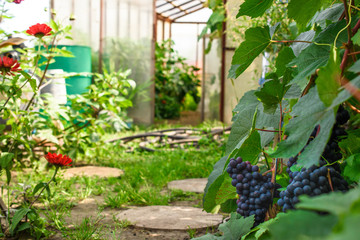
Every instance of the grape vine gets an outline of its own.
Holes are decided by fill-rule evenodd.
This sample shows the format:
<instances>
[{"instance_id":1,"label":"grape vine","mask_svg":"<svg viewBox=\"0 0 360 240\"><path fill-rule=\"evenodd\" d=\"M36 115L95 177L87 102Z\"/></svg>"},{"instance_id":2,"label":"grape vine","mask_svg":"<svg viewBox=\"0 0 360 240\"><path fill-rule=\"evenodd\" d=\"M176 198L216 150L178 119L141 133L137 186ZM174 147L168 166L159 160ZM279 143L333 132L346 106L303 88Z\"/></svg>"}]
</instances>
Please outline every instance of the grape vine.
<instances>
[{"instance_id":1,"label":"grape vine","mask_svg":"<svg viewBox=\"0 0 360 240\"><path fill-rule=\"evenodd\" d=\"M229 222L218 228L222 232L220 236L206 235L201 239L302 239L345 239L357 230L355 222L360 221L359 212L360 206L360 131L359 127L360 119L360 59L360 0L331 0L291 0L287 1L269 0L246 0L240 6L236 18L247 16L259 23L258 19L266 15L271 17L271 11L281 6L285 20L275 25L256 24L246 30L242 41L234 53L228 77L235 79L249 67L256 57L269 50L270 68L265 77L265 83L257 89L246 92L234 109L232 129L227 144L225 156L216 163L205 188L204 209L209 212L220 211L232 213ZM229 20L233 11L222 4L226 8ZM243 226L248 226L247 230L238 230Z\"/></svg>"}]
</instances>

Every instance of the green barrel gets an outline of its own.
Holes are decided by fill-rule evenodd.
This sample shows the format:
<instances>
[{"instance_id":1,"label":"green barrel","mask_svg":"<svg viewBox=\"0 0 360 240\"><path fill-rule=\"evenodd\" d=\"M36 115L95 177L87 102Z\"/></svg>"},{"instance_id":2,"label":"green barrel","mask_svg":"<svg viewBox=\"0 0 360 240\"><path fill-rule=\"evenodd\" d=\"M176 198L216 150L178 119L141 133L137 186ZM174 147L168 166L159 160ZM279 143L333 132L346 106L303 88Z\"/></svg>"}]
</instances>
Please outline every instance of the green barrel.
<instances>
[{"instance_id":1,"label":"green barrel","mask_svg":"<svg viewBox=\"0 0 360 240\"><path fill-rule=\"evenodd\" d=\"M49 65L49 69L62 69L66 72L71 73L91 73L91 48L87 46L73 45L58 45L57 47L61 49L64 48L68 51L72 52L75 57L55 57L55 62ZM91 75L87 76L78 76L70 77L66 79L66 90L68 95L80 94L86 92L88 87L91 83Z\"/></svg>"}]
</instances>

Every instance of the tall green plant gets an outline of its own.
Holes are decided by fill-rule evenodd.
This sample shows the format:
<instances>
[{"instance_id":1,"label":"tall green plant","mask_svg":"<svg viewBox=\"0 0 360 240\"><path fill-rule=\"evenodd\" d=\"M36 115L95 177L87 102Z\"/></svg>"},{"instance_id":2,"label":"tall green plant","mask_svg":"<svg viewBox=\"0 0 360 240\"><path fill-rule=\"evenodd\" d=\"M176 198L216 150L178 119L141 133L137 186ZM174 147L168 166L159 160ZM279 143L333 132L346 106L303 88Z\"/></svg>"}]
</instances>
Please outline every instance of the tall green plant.
<instances>
[{"instance_id":1,"label":"tall green plant","mask_svg":"<svg viewBox=\"0 0 360 240\"><path fill-rule=\"evenodd\" d=\"M200 70L194 66L190 66L184 62L185 59L179 56L177 52L173 48L173 42L169 40L160 44L156 44L155 55L156 60L155 67L155 116L158 118L170 119L179 117L181 111L184 106L185 97L188 93L193 98L196 104L200 101L199 93L197 88L201 82L196 72Z\"/></svg>"},{"instance_id":2,"label":"tall green plant","mask_svg":"<svg viewBox=\"0 0 360 240\"><path fill-rule=\"evenodd\" d=\"M254 222L253 216L246 218L233 214L228 222L218 228L224 234L220 236L207 235L197 239L341 239L356 239L358 230L355 223L360 220L359 203L360 198L358 183L360 179L359 141L360 97L359 92L360 84L359 71L360 37L359 1L289 0L286 10L286 15L291 24L296 25L296 36L282 34L279 24L252 27L246 30L244 39L235 51L229 73L229 78L236 78L244 72L257 56L270 49L276 57L272 62L273 70L267 74L264 85L255 90L245 93L233 111L233 121L232 130L227 143L226 155L215 164L214 169L209 178L204 197L204 208L207 212L221 210L232 213L236 208L236 189L232 187L226 170L230 158L242 157L244 161L249 161L253 164L259 163L262 173L272 172L272 181L280 183L285 188L288 184L288 175L284 170L284 164L288 158L298 155L297 163L293 170L320 164L320 160L327 160L323 154L330 150L325 148L336 122L336 113L341 105L350 112L351 119L346 126L347 133L339 143L342 158L334 163L340 165L341 174L354 189L346 193L338 192L311 198L301 196L295 210L283 214L277 205L273 204L267 213L266 221L251 230ZM246 0L240 7L237 17L248 16L254 19L264 15L275 1ZM315 127L319 128L316 137L309 144L308 139ZM278 36L288 36L290 39L279 39ZM326 215L319 215L317 211L326 212Z\"/></svg>"}]
</instances>

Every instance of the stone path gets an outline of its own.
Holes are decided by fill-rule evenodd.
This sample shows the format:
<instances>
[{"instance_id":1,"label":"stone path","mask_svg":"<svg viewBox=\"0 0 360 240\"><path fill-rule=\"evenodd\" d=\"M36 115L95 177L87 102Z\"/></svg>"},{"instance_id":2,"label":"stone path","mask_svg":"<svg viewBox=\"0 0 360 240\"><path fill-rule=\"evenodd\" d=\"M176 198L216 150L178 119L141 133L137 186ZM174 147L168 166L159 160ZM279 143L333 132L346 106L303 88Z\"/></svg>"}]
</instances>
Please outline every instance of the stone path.
<instances>
[{"instance_id":1,"label":"stone path","mask_svg":"<svg viewBox=\"0 0 360 240\"><path fill-rule=\"evenodd\" d=\"M204 190L208 180L207 178L194 178L192 179L176 180L168 183L168 188L171 189L176 189L181 190L185 192L191 192L200 193L204 193Z\"/></svg>"},{"instance_id":2,"label":"stone path","mask_svg":"<svg viewBox=\"0 0 360 240\"><path fill-rule=\"evenodd\" d=\"M172 206L149 206L145 207L141 207L127 210L120 213L115 217L121 221L127 221L131 222L133 226L147 229L166 230L179 230L196 229L200 229L215 226L221 223L223 218L222 215L206 213L199 208L190 207Z\"/></svg>"},{"instance_id":3,"label":"stone path","mask_svg":"<svg viewBox=\"0 0 360 240\"><path fill-rule=\"evenodd\" d=\"M116 168L105 167L93 166L82 166L84 167L79 167L69 168L65 170L64 169L63 176L64 178L68 179L72 177L81 176L85 176L92 177L97 176L101 178L115 177L119 177L124 174L124 171Z\"/></svg>"}]
</instances>

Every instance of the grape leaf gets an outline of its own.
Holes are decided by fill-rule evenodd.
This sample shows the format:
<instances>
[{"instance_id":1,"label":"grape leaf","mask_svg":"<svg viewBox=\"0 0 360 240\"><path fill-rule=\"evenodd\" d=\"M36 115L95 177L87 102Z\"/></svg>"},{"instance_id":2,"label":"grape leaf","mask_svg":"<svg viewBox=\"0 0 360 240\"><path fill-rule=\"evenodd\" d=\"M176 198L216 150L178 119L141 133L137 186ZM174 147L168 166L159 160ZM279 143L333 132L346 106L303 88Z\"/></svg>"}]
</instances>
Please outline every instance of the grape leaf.
<instances>
[{"instance_id":1,"label":"grape leaf","mask_svg":"<svg viewBox=\"0 0 360 240\"><path fill-rule=\"evenodd\" d=\"M298 57L293 60L289 65L297 65L298 73L291 82L297 84L303 89L306 85L307 81L306 78L312 74L320 67L325 66L328 61L329 57L330 47L322 45L318 46L313 44L308 47L301 52Z\"/></svg>"},{"instance_id":2,"label":"grape leaf","mask_svg":"<svg viewBox=\"0 0 360 240\"><path fill-rule=\"evenodd\" d=\"M226 149L226 154L230 154L235 148L240 148L241 144L241 140L245 138L249 134L252 124L255 112L257 107L260 103L254 94L254 91L247 91L244 95L240 100L236 107L234 108L233 112L236 113L233 118L233 122L232 129L227 142Z\"/></svg>"},{"instance_id":3,"label":"grape leaf","mask_svg":"<svg viewBox=\"0 0 360 240\"><path fill-rule=\"evenodd\" d=\"M214 168L210 175L208 179L208 181L204 190L203 203L203 207L205 211L210 212L215 212L216 210L217 205L215 201L215 196L216 198L217 193L221 186L227 174L227 173L223 171L225 167L225 165L227 161L228 156L225 156L220 159L214 166Z\"/></svg>"},{"instance_id":4,"label":"grape leaf","mask_svg":"<svg viewBox=\"0 0 360 240\"><path fill-rule=\"evenodd\" d=\"M328 8L320 12L316 18L315 22L319 22L324 20L337 21L339 20L344 11L344 5L341 3L337 3L339 4L335 4Z\"/></svg>"},{"instance_id":5,"label":"grape leaf","mask_svg":"<svg viewBox=\"0 0 360 240\"><path fill-rule=\"evenodd\" d=\"M284 73L287 67L286 67L295 57L293 50L289 47L284 47L279 53L277 58L276 59L276 73L278 76L282 76Z\"/></svg>"},{"instance_id":6,"label":"grape leaf","mask_svg":"<svg viewBox=\"0 0 360 240\"><path fill-rule=\"evenodd\" d=\"M339 146L346 154L351 155L360 152L360 129L356 129L358 130L348 131L348 137L339 142Z\"/></svg>"},{"instance_id":7,"label":"grape leaf","mask_svg":"<svg viewBox=\"0 0 360 240\"><path fill-rule=\"evenodd\" d=\"M263 104L264 106L264 111L267 113L273 113L275 112L277 108L279 103L281 103L284 96L286 92L290 87L291 86L286 86L287 82L280 82L280 80L276 78L274 79L266 82L260 90L255 92L255 94Z\"/></svg>"},{"instance_id":8,"label":"grape leaf","mask_svg":"<svg viewBox=\"0 0 360 240\"><path fill-rule=\"evenodd\" d=\"M299 158L298 163L302 163L301 159L304 154L311 154L311 158L307 159L306 163L303 163L305 167L318 163L321 154L330 135L331 128L335 121L334 109L326 110L324 104L320 100L315 87L310 90L308 94L301 98L298 103L294 106L292 114L293 118L289 122L286 128L286 130L289 136L285 141L279 143L277 151L271 155L274 157L281 157L288 158L297 154L305 145L311 133L315 127L320 124L320 130L319 134L306 148ZM317 147L312 145L316 140L319 145Z\"/></svg>"},{"instance_id":9,"label":"grape leaf","mask_svg":"<svg viewBox=\"0 0 360 240\"><path fill-rule=\"evenodd\" d=\"M359 226L360 218L360 214L352 214L354 215L349 215L344 217L342 220L343 222L342 227L340 232L337 232L332 235L327 239L331 240L338 240L353 239L357 239L360 235L360 230Z\"/></svg>"},{"instance_id":10,"label":"grape leaf","mask_svg":"<svg viewBox=\"0 0 360 240\"><path fill-rule=\"evenodd\" d=\"M304 27L314 15L322 6L325 1L326 3L326 0L291 0L288 5L288 14L290 18L294 19L299 26L303 26Z\"/></svg>"},{"instance_id":11,"label":"grape leaf","mask_svg":"<svg viewBox=\"0 0 360 240\"><path fill-rule=\"evenodd\" d=\"M298 57L301 51L303 50L311 45L311 43L301 42L295 42L289 47L291 47L295 56ZM302 33L294 40L297 41L312 41L315 36L315 32L316 33L314 30L310 30Z\"/></svg>"},{"instance_id":12,"label":"grape leaf","mask_svg":"<svg viewBox=\"0 0 360 240\"><path fill-rule=\"evenodd\" d=\"M227 176L226 176L221 186L217 192L215 199L215 203L218 205L219 205L225 202L230 199L235 199L237 195L236 192L236 188L231 185L231 178Z\"/></svg>"},{"instance_id":13,"label":"grape leaf","mask_svg":"<svg viewBox=\"0 0 360 240\"><path fill-rule=\"evenodd\" d=\"M297 66L298 73L297 74L292 81L292 83L296 83L302 88L304 88L307 82L306 78L315 72L318 68L326 65L330 56L330 46L326 45L320 45L312 44L306 48L300 53L298 57L293 60L288 66ZM338 33L346 25L346 21L342 21L330 25L325 29L321 32L318 35L313 41L317 43L328 44L332 44ZM346 31L342 31L337 40L336 46L340 47L347 42L347 36ZM293 48L295 55L296 55L295 51Z\"/></svg>"},{"instance_id":14,"label":"grape leaf","mask_svg":"<svg viewBox=\"0 0 360 240\"><path fill-rule=\"evenodd\" d=\"M270 45L271 37L270 32L270 28L267 26L261 27L250 28L246 30L245 35L245 39L235 51L232 60L232 65L229 72L228 78L237 78L240 74L244 72L257 56L259 56L266 48L266 47Z\"/></svg>"},{"instance_id":15,"label":"grape leaf","mask_svg":"<svg viewBox=\"0 0 360 240\"><path fill-rule=\"evenodd\" d=\"M299 157L298 164L305 167L308 167L314 164L318 164L319 159L330 136L332 127L335 122L335 110L337 110L337 106L343 102L351 98L351 94L346 90L342 90L334 100L331 106L327 108L325 106L320 99L317 92L317 87L310 89L309 93L300 99L297 104L294 105L291 115L294 116L286 127L286 131L289 135L287 139L278 144L278 149L270 156L275 157L279 157L288 158L297 154L305 145L309 137L315 126L320 125L320 131L316 138L308 145ZM356 77L349 84L359 88L360 84L360 77Z\"/></svg>"},{"instance_id":16,"label":"grape leaf","mask_svg":"<svg viewBox=\"0 0 360 240\"><path fill-rule=\"evenodd\" d=\"M351 38L354 44L359 45L360 45L360 32L359 31Z\"/></svg>"},{"instance_id":17,"label":"grape leaf","mask_svg":"<svg viewBox=\"0 0 360 240\"><path fill-rule=\"evenodd\" d=\"M231 155L231 157L235 158L238 157L242 157L243 161L248 161L252 163L252 164L256 164L256 163L258 156L262 149L261 147L260 134L256 131L252 131L250 135L246 138L244 142L242 143L240 148L235 148Z\"/></svg>"},{"instance_id":18,"label":"grape leaf","mask_svg":"<svg viewBox=\"0 0 360 240\"><path fill-rule=\"evenodd\" d=\"M223 232L223 239L226 240L237 240L241 238L241 236L242 236L249 232L254 223L254 216L252 216L245 218L236 213L231 213L229 221L226 222L219 225L219 230Z\"/></svg>"},{"instance_id":19,"label":"grape leaf","mask_svg":"<svg viewBox=\"0 0 360 240\"><path fill-rule=\"evenodd\" d=\"M221 211L225 213L227 213L236 212L237 206L236 199L228 199L228 200L221 204Z\"/></svg>"},{"instance_id":20,"label":"grape leaf","mask_svg":"<svg viewBox=\"0 0 360 240\"><path fill-rule=\"evenodd\" d=\"M267 9L272 5L273 1L274 0L245 0L245 2L241 5L238 14L235 16L238 18L244 15L252 17L250 18L255 18L260 16L264 14Z\"/></svg>"},{"instance_id":21,"label":"grape leaf","mask_svg":"<svg viewBox=\"0 0 360 240\"><path fill-rule=\"evenodd\" d=\"M331 55L328 62L326 66L321 68L318 72L318 76L316 80L317 87L319 96L322 101L325 105L326 106L330 106L332 102L337 96L339 89L340 85L339 80L341 78L341 74L339 57L335 49L333 49L331 53Z\"/></svg>"},{"instance_id":22,"label":"grape leaf","mask_svg":"<svg viewBox=\"0 0 360 240\"><path fill-rule=\"evenodd\" d=\"M301 210L297 210L284 214L279 214L277 221L274 221L269 227L269 231L271 234L272 239L289 239L293 240L308 239L326 239L326 236L331 233L333 227L337 221L337 217L332 215L322 216L314 212L310 212Z\"/></svg>"},{"instance_id":23,"label":"grape leaf","mask_svg":"<svg viewBox=\"0 0 360 240\"><path fill-rule=\"evenodd\" d=\"M354 212L352 208L353 204L360 200L360 189L359 187L346 192L348 193L337 192L333 192L314 197L309 197L305 195L300 196L300 202L295 206L298 208L309 210L321 211L331 213L335 215L340 216L344 214Z\"/></svg>"},{"instance_id":24,"label":"grape leaf","mask_svg":"<svg viewBox=\"0 0 360 240\"><path fill-rule=\"evenodd\" d=\"M360 60L359 60L355 62L348 70L352 72L356 73L360 72Z\"/></svg>"},{"instance_id":25,"label":"grape leaf","mask_svg":"<svg viewBox=\"0 0 360 240\"><path fill-rule=\"evenodd\" d=\"M344 169L343 174L345 176L352 181L356 182L360 181L360 171L359 173L360 165L360 153L352 155L344 161L347 163Z\"/></svg>"}]
</instances>

